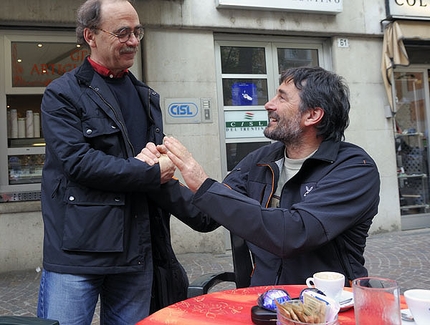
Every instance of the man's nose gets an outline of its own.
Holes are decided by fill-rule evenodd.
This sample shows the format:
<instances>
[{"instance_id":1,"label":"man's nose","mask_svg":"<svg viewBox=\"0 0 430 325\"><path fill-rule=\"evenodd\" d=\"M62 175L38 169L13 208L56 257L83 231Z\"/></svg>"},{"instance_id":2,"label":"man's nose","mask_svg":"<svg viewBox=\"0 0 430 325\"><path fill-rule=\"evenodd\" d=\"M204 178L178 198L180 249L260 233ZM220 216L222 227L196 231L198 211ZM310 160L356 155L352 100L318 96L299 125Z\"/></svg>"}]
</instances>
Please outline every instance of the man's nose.
<instances>
[{"instance_id":1,"label":"man's nose","mask_svg":"<svg viewBox=\"0 0 430 325\"><path fill-rule=\"evenodd\" d=\"M127 43L132 44L139 44L140 40L137 37L133 31L130 35L128 41L127 39Z\"/></svg>"},{"instance_id":2,"label":"man's nose","mask_svg":"<svg viewBox=\"0 0 430 325\"><path fill-rule=\"evenodd\" d=\"M274 100L274 98L273 98L267 102L266 103L264 106L266 110L274 110L276 107Z\"/></svg>"}]
</instances>

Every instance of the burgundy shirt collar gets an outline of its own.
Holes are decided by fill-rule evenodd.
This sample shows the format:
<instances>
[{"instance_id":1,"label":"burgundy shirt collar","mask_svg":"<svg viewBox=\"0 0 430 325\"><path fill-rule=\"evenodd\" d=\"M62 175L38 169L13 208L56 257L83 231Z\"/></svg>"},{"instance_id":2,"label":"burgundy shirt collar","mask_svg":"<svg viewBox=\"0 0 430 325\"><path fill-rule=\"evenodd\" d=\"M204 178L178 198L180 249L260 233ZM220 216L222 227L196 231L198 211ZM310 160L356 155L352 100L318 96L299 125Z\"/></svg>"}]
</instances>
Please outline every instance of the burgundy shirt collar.
<instances>
[{"instance_id":1,"label":"burgundy shirt collar","mask_svg":"<svg viewBox=\"0 0 430 325\"><path fill-rule=\"evenodd\" d=\"M128 74L128 69L126 69L122 71L115 75L114 73L107 68L99 64L93 60L89 57L88 56L88 60L91 65L95 71L104 77L115 78L122 78L127 72Z\"/></svg>"}]
</instances>

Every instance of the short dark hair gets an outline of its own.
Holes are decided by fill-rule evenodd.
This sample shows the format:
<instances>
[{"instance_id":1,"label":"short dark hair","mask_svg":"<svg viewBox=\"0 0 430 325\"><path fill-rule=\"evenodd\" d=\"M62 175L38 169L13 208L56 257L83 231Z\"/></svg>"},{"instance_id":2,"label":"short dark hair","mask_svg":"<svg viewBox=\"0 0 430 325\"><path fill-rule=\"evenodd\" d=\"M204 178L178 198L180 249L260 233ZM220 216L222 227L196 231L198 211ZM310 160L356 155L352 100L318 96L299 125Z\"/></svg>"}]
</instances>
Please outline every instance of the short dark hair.
<instances>
[{"instance_id":1,"label":"short dark hair","mask_svg":"<svg viewBox=\"0 0 430 325\"><path fill-rule=\"evenodd\" d=\"M83 34L85 28L89 28L95 30L99 27L102 19L101 14L101 9L103 2L108 2L127 1L131 3L133 2L130 0L87 0L78 8L77 13L77 25L76 29L77 43L80 45L87 45Z\"/></svg>"},{"instance_id":2,"label":"short dark hair","mask_svg":"<svg viewBox=\"0 0 430 325\"><path fill-rule=\"evenodd\" d=\"M300 110L302 113L311 108L320 107L324 110L324 116L318 125L316 125L317 131L317 135L322 137L326 140L332 139L336 141L344 140L344 132L349 124L349 119L350 103L349 99L350 91L344 79L340 76L332 72L330 72L320 67L299 67L288 69L281 74L280 80L280 84L286 82L293 81L295 86L300 92L300 100L301 98Z\"/></svg>"}]
</instances>

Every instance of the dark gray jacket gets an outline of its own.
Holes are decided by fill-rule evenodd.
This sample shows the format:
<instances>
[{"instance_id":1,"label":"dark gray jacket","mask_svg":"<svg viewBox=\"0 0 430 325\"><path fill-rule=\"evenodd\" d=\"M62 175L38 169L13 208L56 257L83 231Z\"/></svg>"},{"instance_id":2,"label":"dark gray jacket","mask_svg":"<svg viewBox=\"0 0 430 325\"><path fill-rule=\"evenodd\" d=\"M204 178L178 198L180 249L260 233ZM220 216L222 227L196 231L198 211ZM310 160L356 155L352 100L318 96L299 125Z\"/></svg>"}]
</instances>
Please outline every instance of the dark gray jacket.
<instances>
[{"instance_id":1,"label":"dark gray jacket","mask_svg":"<svg viewBox=\"0 0 430 325\"><path fill-rule=\"evenodd\" d=\"M255 267L251 285L288 284L304 284L307 277L312 276L314 272L330 270L344 273L347 281L367 274L363 255L369 228L378 210L380 183L378 170L374 162L364 150L350 143L342 142L325 141L311 158L307 159L298 173L284 185L280 201L280 209L269 208L269 203L276 189L285 148L280 142L265 146L253 152L243 159L226 178L222 184L208 179L196 193L194 200L195 205L231 231L247 240L255 258Z\"/></svg>"},{"instance_id":2,"label":"dark gray jacket","mask_svg":"<svg viewBox=\"0 0 430 325\"><path fill-rule=\"evenodd\" d=\"M42 183L42 210L44 225L44 268L50 271L77 274L101 274L138 271L151 264L152 255L150 229L150 218L163 218L168 225L168 214L172 213L195 229L202 231L210 231L219 226L200 214L191 204L192 195L174 180L160 187L160 171L158 165L150 166L136 159L118 103L101 76L95 72L86 59L83 65L49 84L44 94L42 104L42 123L44 136L46 140L46 155ZM163 136L161 111L158 94L129 73L146 111L148 122L147 139L157 144L161 143ZM160 241L170 246L169 234L164 231L165 240Z\"/></svg>"}]
</instances>

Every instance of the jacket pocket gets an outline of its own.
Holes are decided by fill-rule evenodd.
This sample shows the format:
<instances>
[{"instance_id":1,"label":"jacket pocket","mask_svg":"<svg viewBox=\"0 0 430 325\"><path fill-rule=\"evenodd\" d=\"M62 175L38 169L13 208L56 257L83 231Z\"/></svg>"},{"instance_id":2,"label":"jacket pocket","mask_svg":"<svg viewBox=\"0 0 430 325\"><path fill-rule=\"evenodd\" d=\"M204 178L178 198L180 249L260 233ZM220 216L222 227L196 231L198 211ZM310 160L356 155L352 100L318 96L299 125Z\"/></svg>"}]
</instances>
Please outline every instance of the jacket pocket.
<instances>
[{"instance_id":1,"label":"jacket pocket","mask_svg":"<svg viewBox=\"0 0 430 325\"><path fill-rule=\"evenodd\" d=\"M124 206L125 198L123 194L98 191L80 187L70 187L65 191L66 211L63 232L63 238L62 249L68 251L93 252L123 252L124 222Z\"/></svg>"},{"instance_id":2,"label":"jacket pocket","mask_svg":"<svg viewBox=\"0 0 430 325\"><path fill-rule=\"evenodd\" d=\"M83 135L87 141L93 149L102 151L107 154L114 155L119 157L123 156L121 148L121 144L123 142L120 130L113 121L107 118L99 117L95 117L82 121Z\"/></svg>"}]
</instances>

